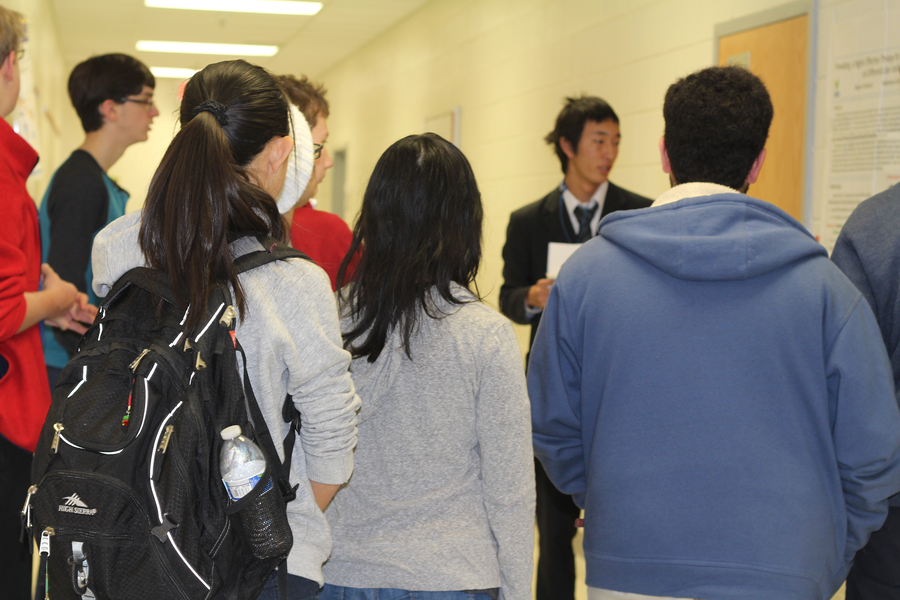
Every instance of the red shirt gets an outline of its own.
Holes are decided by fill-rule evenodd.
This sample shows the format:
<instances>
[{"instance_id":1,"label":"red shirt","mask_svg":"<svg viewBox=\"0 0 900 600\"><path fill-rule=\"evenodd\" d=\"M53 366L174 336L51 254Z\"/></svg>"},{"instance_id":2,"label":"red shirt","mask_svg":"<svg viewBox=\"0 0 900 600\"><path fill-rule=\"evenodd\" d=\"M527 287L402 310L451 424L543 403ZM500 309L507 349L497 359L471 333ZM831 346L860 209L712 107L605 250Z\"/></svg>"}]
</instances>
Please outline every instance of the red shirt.
<instances>
[{"instance_id":1,"label":"red shirt","mask_svg":"<svg viewBox=\"0 0 900 600\"><path fill-rule=\"evenodd\" d=\"M6 121L0 119L0 355L8 364L8 371L0 380L0 433L21 448L34 452L50 403L50 393L41 343L39 326L35 325L17 334L26 314L25 292L38 292L40 282L41 250L40 235L36 208L26 189L26 181L37 162L38 156L34 149L13 130Z\"/></svg>"},{"instance_id":2,"label":"red shirt","mask_svg":"<svg viewBox=\"0 0 900 600\"><path fill-rule=\"evenodd\" d=\"M351 244L352 234L346 223L337 215L323 211L316 210L308 203L294 211L291 232L291 246L303 252L327 273L331 281L332 289L336 291L336 280L339 267ZM358 258L358 253L348 267L345 282L351 280Z\"/></svg>"}]
</instances>

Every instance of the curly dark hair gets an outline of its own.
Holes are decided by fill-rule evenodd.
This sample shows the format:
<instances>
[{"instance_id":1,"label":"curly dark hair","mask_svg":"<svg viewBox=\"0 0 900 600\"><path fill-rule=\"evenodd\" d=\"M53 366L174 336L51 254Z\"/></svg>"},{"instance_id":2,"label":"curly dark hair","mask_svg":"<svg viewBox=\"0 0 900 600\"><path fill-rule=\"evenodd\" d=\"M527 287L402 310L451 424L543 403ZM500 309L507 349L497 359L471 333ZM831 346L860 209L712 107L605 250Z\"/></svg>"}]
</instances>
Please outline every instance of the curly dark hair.
<instances>
[{"instance_id":1,"label":"curly dark hair","mask_svg":"<svg viewBox=\"0 0 900 600\"><path fill-rule=\"evenodd\" d=\"M740 67L710 67L696 72L675 82L666 93L663 110L665 123L665 144L674 179L677 183L700 182L711 182L737 189L742 189L755 160L764 149L773 115L773 106L768 92L762 81L747 69Z\"/></svg>"},{"instance_id":2,"label":"curly dark hair","mask_svg":"<svg viewBox=\"0 0 900 600\"><path fill-rule=\"evenodd\" d=\"M560 161L563 174L567 174L568 158L562 149L560 142L562 138L567 139L576 153L584 127L588 121L599 123L609 120L619 123L618 116L607 102L599 97L582 95L576 98L570 97L566 98L564 107L557 117L554 129L544 137L545 141L553 146Z\"/></svg>"}]
</instances>

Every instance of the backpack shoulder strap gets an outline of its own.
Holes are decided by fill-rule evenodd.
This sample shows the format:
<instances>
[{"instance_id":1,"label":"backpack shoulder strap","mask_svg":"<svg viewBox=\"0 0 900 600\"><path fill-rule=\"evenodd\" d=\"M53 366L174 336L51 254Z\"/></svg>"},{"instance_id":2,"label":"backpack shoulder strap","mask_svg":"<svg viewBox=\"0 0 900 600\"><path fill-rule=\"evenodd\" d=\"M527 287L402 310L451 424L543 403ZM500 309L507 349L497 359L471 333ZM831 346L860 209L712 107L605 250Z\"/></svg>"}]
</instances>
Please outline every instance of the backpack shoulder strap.
<instances>
[{"instance_id":1,"label":"backpack shoulder strap","mask_svg":"<svg viewBox=\"0 0 900 600\"><path fill-rule=\"evenodd\" d=\"M241 356L243 364L243 376L244 388L251 419L256 433L257 441L262 447L267 456L271 457L275 461L279 460L272 435L263 416L250 383L245 353L240 343L235 340L235 349ZM285 420L291 423L291 427L283 443L284 459L277 468L273 468L273 472L277 473L281 480L282 490L286 502L293 500L296 494L296 487L290 488L290 471L292 454L296 435L299 425L299 413L295 422ZM285 400L285 407L290 401L289 394Z\"/></svg>"},{"instance_id":2,"label":"backpack shoulder strap","mask_svg":"<svg viewBox=\"0 0 900 600\"><path fill-rule=\"evenodd\" d=\"M312 262L310 258L299 250L292 248L286 244L271 237L260 236L256 237L265 249L246 254L235 259L234 264L235 270L239 274L269 263L279 260L285 260L289 258L301 258Z\"/></svg>"},{"instance_id":3,"label":"backpack shoulder strap","mask_svg":"<svg viewBox=\"0 0 900 600\"><path fill-rule=\"evenodd\" d=\"M271 237L257 236L258 241L266 249L248 253L234 260L235 271L239 274L272 262L292 258L300 258L313 262L306 254ZM284 457L281 466L281 479L288 488L283 490L286 496L285 500L290 501L296 493L296 486L292 490L289 485L291 459L296 435L300 427L300 415L293 407L290 395L287 395L282 410L284 421L291 424L290 430L283 441ZM236 342L236 348L242 357L244 368L244 387L257 435L267 454L277 459L274 441L262 415L251 386L246 366L246 357L240 344Z\"/></svg>"}]
</instances>

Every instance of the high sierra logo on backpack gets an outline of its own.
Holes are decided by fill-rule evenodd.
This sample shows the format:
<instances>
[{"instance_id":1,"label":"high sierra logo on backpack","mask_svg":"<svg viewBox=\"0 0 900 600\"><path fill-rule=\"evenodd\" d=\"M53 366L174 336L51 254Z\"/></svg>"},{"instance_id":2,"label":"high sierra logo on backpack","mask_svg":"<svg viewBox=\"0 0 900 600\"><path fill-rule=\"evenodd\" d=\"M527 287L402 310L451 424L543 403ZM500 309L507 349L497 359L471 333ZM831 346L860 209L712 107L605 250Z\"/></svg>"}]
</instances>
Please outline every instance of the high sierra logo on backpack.
<instances>
[{"instance_id":1,"label":"high sierra logo on backpack","mask_svg":"<svg viewBox=\"0 0 900 600\"><path fill-rule=\"evenodd\" d=\"M38 543L42 563L38 586L52 599L189 599L210 598L236 600L255 598L273 570L286 558L293 542L284 504L293 497L288 482L289 464L281 464L244 370L243 387L238 368L238 353L243 354L232 327L236 316L228 289L221 285L211 296L200 326L185 337L182 329L187 313L178 307L166 275L143 267L127 272L110 291L77 354L61 373L33 461L32 482L23 512L23 527ZM219 473L220 430L235 424L266 453L267 469L253 490L235 503L229 499ZM236 259L235 266L239 273L278 259L303 256L300 252L264 241L268 249ZM289 458L295 431L293 426L284 450Z\"/></svg>"}]
</instances>

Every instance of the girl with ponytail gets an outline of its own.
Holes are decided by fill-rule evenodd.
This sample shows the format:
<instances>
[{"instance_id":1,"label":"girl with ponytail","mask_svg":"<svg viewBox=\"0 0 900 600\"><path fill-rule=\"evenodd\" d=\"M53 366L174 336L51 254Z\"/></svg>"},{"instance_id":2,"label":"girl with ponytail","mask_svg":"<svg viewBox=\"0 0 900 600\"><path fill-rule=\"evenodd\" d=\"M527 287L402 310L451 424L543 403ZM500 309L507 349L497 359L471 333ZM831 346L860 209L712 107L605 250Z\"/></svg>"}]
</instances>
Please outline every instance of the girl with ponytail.
<instances>
[{"instance_id":1,"label":"girl with ponytail","mask_svg":"<svg viewBox=\"0 0 900 600\"><path fill-rule=\"evenodd\" d=\"M94 288L102 297L120 276L135 266L147 266L167 273L183 306L204 306L212 289L223 282L231 287L238 314L236 333L247 353L246 369L268 427L279 449L288 426L282 420L281 409L285 396L290 394L304 424L293 452L291 483L300 485L296 499L287 506L295 543L287 560L291 599L316 599L322 580L321 566L330 552L331 537L322 512L340 485L348 480L353 466L352 451L356 441L356 410L360 404L347 371L351 355L342 348L338 321L328 275L310 262L298 258L279 261L236 275L234 258L263 248L256 236L268 236L285 241L287 231L276 200L287 177L304 188L310 171L288 173L290 162L311 162L312 149L307 126L297 112L292 120L287 100L278 84L265 69L239 60L212 64L193 76L185 88L179 116L181 128L167 150L151 182L144 210L113 222L96 236L93 253ZM303 145L294 156L292 126L303 130ZM185 330L194 329L203 311L188 311ZM277 596L274 576L260 598ZM292 190L288 210L298 195Z\"/></svg>"}]
</instances>

